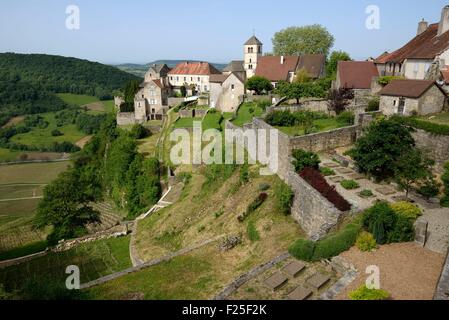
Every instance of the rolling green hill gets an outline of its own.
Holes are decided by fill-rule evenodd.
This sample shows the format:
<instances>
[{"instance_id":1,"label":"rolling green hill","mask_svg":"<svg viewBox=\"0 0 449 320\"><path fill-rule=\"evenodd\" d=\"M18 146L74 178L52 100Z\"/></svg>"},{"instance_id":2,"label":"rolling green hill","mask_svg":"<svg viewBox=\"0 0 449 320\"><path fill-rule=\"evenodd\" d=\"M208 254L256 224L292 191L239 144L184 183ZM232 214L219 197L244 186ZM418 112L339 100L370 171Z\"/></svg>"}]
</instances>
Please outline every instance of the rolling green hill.
<instances>
[{"instance_id":1,"label":"rolling green hill","mask_svg":"<svg viewBox=\"0 0 449 320\"><path fill-rule=\"evenodd\" d=\"M139 80L139 78L128 73L121 71L116 68L98 63L74 58L40 54L26 54L2 53L0 56L0 71L19 76L21 80L36 85L41 89L52 92L61 93L73 93L91 95L101 98L110 97L113 90L123 88L128 81L135 80Z\"/></svg>"}]
</instances>

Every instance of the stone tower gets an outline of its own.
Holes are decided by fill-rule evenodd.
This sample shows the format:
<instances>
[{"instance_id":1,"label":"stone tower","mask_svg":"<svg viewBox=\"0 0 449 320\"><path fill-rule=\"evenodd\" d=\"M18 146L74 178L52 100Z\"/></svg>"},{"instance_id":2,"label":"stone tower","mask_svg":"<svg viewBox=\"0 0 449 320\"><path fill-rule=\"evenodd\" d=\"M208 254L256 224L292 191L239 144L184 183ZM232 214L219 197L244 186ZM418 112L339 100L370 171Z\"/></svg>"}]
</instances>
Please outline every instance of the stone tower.
<instances>
[{"instance_id":1,"label":"stone tower","mask_svg":"<svg viewBox=\"0 0 449 320\"><path fill-rule=\"evenodd\" d=\"M255 75L256 67L257 69L257 64L259 59L262 55L263 50L263 44L256 36L252 36L244 45L244 68L246 72L247 78L248 79Z\"/></svg>"}]
</instances>

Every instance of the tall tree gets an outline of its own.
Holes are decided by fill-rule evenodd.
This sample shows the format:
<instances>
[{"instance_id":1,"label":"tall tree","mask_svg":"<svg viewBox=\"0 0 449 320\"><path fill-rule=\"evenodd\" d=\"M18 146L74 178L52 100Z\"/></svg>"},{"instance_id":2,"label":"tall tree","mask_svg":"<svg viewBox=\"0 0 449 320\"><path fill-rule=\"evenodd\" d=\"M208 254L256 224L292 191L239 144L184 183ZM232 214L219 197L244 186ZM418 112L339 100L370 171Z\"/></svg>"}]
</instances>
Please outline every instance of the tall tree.
<instances>
[{"instance_id":1,"label":"tall tree","mask_svg":"<svg viewBox=\"0 0 449 320\"><path fill-rule=\"evenodd\" d=\"M290 27L280 31L275 34L272 40L273 44L273 50L275 55L292 55L315 54L323 54L327 56L331 47L334 45L334 38L325 27L316 24L302 27Z\"/></svg>"},{"instance_id":2,"label":"tall tree","mask_svg":"<svg viewBox=\"0 0 449 320\"><path fill-rule=\"evenodd\" d=\"M329 91L328 94L328 98L327 96L328 102L327 101L329 113L330 112L334 112L338 115L346 110L346 107L350 104L350 100L354 99L354 93L352 89L345 88L341 88L339 89L334 89Z\"/></svg>"},{"instance_id":3,"label":"tall tree","mask_svg":"<svg viewBox=\"0 0 449 320\"><path fill-rule=\"evenodd\" d=\"M43 228L47 226L53 226L53 230L48 237L49 244L55 244L62 239L67 239L80 236L85 232L85 226L90 223L99 221L99 213L92 208L89 203L96 200L93 195L89 192L85 181L80 178L79 171L73 169L61 174L57 179L46 187L44 191L44 198L39 204L38 211L35 220L35 226L38 228Z\"/></svg>"},{"instance_id":4,"label":"tall tree","mask_svg":"<svg viewBox=\"0 0 449 320\"><path fill-rule=\"evenodd\" d=\"M350 61L351 59L350 55L347 53L343 51L333 51L330 56L327 63L326 70L327 76L331 77L336 75L337 71L338 63L340 61Z\"/></svg>"}]
</instances>

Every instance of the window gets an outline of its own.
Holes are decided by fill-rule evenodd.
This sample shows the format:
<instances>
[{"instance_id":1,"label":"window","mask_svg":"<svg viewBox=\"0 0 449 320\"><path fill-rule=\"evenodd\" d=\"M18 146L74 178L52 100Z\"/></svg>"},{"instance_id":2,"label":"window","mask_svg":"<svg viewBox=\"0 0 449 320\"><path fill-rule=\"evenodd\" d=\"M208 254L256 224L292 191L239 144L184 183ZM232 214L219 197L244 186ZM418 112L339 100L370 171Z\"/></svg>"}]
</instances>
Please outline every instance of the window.
<instances>
[{"instance_id":1,"label":"window","mask_svg":"<svg viewBox=\"0 0 449 320\"><path fill-rule=\"evenodd\" d=\"M153 107L152 109L152 113L156 113L156 111Z\"/></svg>"},{"instance_id":2,"label":"window","mask_svg":"<svg viewBox=\"0 0 449 320\"><path fill-rule=\"evenodd\" d=\"M151 96L155 96L156 94L156 92L153 86L151 89L150 87L149 94Z\"/></svg>"},{"instance_id":3,"label":"window","mask_svg":"<svg viewBox=\"0 0 449 320\"><path fill-rule=\"evenodd\" d=\"M231 86L231 90L234 91L235 90L235 86L233 83Z\"/></svg>"},{"instance_id":4,"label":"window","mask_svg":"<svg viewBox=\"0 0 449 320\"><path fill-rule=\"evenodd\" d=\"M258 47L258 53L261 54L262 52L262 47Z\"/></svg>"},{"instance_id":5,"label":"window","mask_svg":"<svg viewBox=\"0 0 449 320\"><path fill-rule=\"evenodd\" d=\"M184 77L184 82L188 81L187 80L187 77Z\"/></svg>"},{"instance_id":6,"label":"window","mask_svg":"<svg viewBox=\"0 0 449 320\"><path fill-rule=\"evenodd\" d=\"M207 91L208 89L207 85L204 86L204 91Z\"/></svg>"},{"instance_id":7,"label":"window","mask_svg":"<svg viewBox=\"0 0 449 320\"><path fill-rule=\"evenodd\" d=\"M179 83L179 77L176 77L176 79Z\"/></svg>"},{"instance_id":8,"label":"window","mask_svg":"<svg viewBox=\"0 0 449 320\"><path fill-rule=\"evenodd\" d=\"M191 77L191 82L193 82L193 77Z\"/></svg>"},{"instance_id":9,"label":"window","mask_svg":"<svg viewBox=\"0 0 449 320\"><path fill-rule=\"evenodd\" d=\"M173 80L173 77L170 77L170 80Z\"/></svg>"},{"instance_id":10,"label":"window","mask_svg":"<svg viewBox=\"0 0 449 320\"><path fill-rule=\"evenodd\" d=\"M250 57L249 62L252 63L252 59Z\"/></svg>"},{"instance_id":11,"label":"window","mask_svg":"<svg viewBox=\"0 0 449 320\"><path fill-rule=\"evenodd\" d=\"M157 100L153 99L150 99L150 104L152 105L156 105L157 104Z\"/></svg>"},{"instance_id":12,"label":"window","mask_svg":"<svg viewBox=\"0 0 449 320\"><path fill-rule=\"evenodd\" d=\"M254 68L253 67L251 64L248 66L248 70L249 68L250 70Z\"/></svg>"},{"instance_id":13,"label":"window","mask_svg":"<svg viewBox=\"0 0 449 320\"><path fill-rule=\"evenodd\" d=\"M200 76L199 78L198 76L198 82L202 81L201 80Z\"/></svg>"}]
</instances>

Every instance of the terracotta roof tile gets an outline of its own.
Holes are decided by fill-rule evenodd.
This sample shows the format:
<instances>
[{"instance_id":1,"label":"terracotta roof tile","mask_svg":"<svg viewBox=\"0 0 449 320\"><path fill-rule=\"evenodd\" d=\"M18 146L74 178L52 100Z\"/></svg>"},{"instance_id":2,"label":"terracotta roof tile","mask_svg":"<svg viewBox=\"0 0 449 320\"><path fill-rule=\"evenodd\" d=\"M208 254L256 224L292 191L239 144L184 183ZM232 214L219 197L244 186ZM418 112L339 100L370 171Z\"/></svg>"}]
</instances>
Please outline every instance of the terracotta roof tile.
<instances>
[{"instance_id":1,"label":"terracotta roof tile","mask_svg":"<svg viewBox=\"0 0 449 320\"><path fill-rule=\"evenodd\" d=\"M372 79L379 76L378 70L373 62L361 61L340 61L338 64L338 73L341 87L356 89L370 89L371 85Z\"/></svg>"},{"instance_id":2,"label":"terracotta roof tile","mask_svg":"<svg viewBox=\"0 0 449 320\"><path fill-rule=\"evenodd\" d=\"M220 74L222 73L215 68L215 67L210 64L206 62L184 62L179 64L167 74L176 75L203 75Z\"/></svg>"},{"instance_id":3,"label":"terracotta roof tile","mask_svg":"<svg viewBox=\"0 0 449 320\"><path fill-rule=\"evenodd\" d=\"M431 24L426 31L415 37L401 48L389 54L383 54L374 61L377 63L401 63L406 59L427 59L431 60L444 51L449 47L449 31L437 37L438 31L438 23L434 24Z\"/></svg>"},{"instance_id":4,"label":"terracotta roof tile","mask_svg":"<svg viewBox=\"0 0 449 320\"><path fill-rule=\"evenodd\" d=\"M299 70L304 68L310 76L311 77L316 79L318 78L323 74L326 58L324 55L318 54L307 54L309 55L304 55L300 56L299 62L297 68Z\"/></svg>"},{"instance_id":5,"label":"terracotta roof tile","mask_svg":"<svg viewBox=\"0 0 449 320\"><path fill-rule=\"evenodd\" d=\"M434 81L426 80L394 80L389 84L382 89L379 93L380 95L405 97L412 98L418 98L422 96L432 85L436 85Z\"/></svg>"},{"instance_id":6,"label":"terracotta roof tile","mask_svg":"<svg viewBox=\"0 0 449 320\"><path fill-rule=\"evenodd\" d=\"M296 72L297 67L299 62L299 56L285 56L283 65L281 62L281 56L267 56L259 58L256 70L256 75L264 77L270 80L275 82L280 81L287 81L289 78L289 72Z\"/></svg>"}]
</instances>

